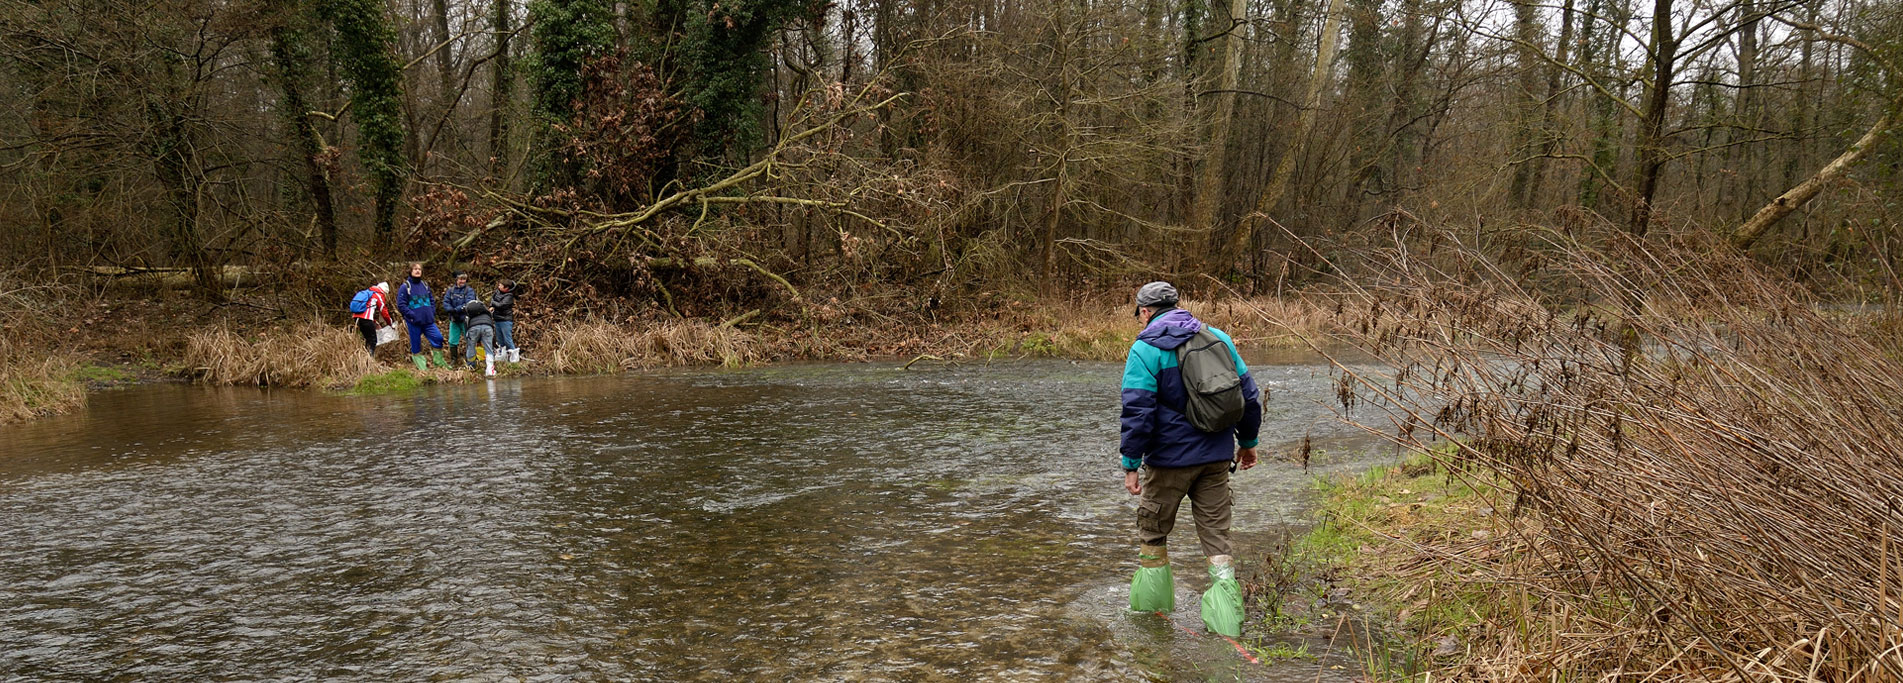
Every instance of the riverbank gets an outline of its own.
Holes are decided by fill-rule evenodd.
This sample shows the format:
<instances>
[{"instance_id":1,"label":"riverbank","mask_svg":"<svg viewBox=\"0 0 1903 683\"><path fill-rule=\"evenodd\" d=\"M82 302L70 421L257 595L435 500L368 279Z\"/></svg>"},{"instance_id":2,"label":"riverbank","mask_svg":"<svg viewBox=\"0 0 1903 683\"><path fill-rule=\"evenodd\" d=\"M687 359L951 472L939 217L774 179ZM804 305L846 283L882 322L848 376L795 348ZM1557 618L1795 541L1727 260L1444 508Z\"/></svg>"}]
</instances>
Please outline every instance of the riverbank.
<instances>
[{"instance_id":1,"label":"riverbank","mask_svg":"<svg viewBox=\"0 0 1903 683\"><path fill-rule=\"evenodd\" d=\"M1293 630L1306 625L1305 604L1286 605L1291 594L1304 593L1346 615L1339 627L1355 631L1349 642L1366 672L1375 680L1409 680L1429 672L1441 674L1470 655L1472 641L1505 628L1525 632L1551 625L1526 622L1523 591L1487 580L1478 566L1517 560L1514 550L1497 545L1510 531L1499 524L1502 489L1485 474L1451 471L1443 465L1452 451L1445 449L1354 473L1316 478L1314 487L1318 503L1312 514L1313 526L1280 550L1257 575L1261 593L1275 592L1276 610L1264 610L1257 624L1267 630Z\"/></svg>"},{"instance_id":2,"label":"riverbank","mask_svg":"<svg viewBox=\"0 0 1903 683\"><path fill-rule=\"evenodd\" d=\"M315 311L285 302L240 303L211 308L194 299L157 293L140 296L86 296L76 291L58 291L36 303L31 323L9 330L0 351L1 424L61 413L83 407L88 387L164 381L317 389L356 394L383 393L427 384L477 381L479 373L435 368L421 373L410 367L402 340L381 347L374 359L361 352L361 342L342 313ZM1139 328L1114 294L1097 300L1001 299L991 305L955 310L896 310L892 307L833 300L772 317L754 312L724 319L663 317L608 320L589 316L523 315L516 332L525 362L497 366L504 376L598 374L665 367L740 366L796 361L860 362L886 360L944 363L1003 358L1121 359ZM1292 298L1183 303L1207 321L1230 332L1241 343L1259 348L1294 347L1326 326L1335 313L1313 299Z\"/></svg>"},{"instance_id":3,"label":"riverbank","mask_svg":"<svg viewBox=\"0 0 1903 683\"><path fill-rule=\"evenodd\" d=\"M1434 462L1329 485L1312 547L1335 548L1352 586L1393 621L1404 652L1421 653L1417 669L1437 680L1506 680L1903 681L1903 592L1895 530L1903 527L1903 448L1894 436L1903 429L1903 368L1894 307L1852 314L1733 253L1634 247L1633 257L1613 259L1594 249L1559 253L1545 267L1579 287L1571 297L1542 297L1472 252L1446 251L1432 269L1402 258L1363 289L1362 302L1382 314L1335 337L1372 360L1359 368L1337 367L1342 413L1409 452L1432 454ZM1448 283L1444 272L1484 273L1470 282Z\"/></svg>"}]
</instances>

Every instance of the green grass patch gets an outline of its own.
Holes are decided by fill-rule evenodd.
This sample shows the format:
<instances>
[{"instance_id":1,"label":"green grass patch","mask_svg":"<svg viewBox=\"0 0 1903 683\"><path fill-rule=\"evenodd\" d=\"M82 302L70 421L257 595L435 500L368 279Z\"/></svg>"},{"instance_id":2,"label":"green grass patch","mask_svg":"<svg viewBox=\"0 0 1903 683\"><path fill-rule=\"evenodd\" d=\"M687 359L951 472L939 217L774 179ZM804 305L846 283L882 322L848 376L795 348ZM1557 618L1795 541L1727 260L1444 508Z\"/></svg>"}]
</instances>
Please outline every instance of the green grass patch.
<instances>
[{"instance_id":1,"label":"green grass patch","mask_svg":"<svg viewBox=\"0 0 1903 683\"><path fill-rule=\"evenodd\" d=\"M134 375L117 367L87 364L74 369L69 376L71 380L96 385L108 385L128 383L136 379Z\"/></svg>"},{"instance_id":2,"label":"green grass patch","mask_svg":"<svg viewBox=\"0 0 1903 683\"><path fill-rule=\"evenodd\" d=\"M76 409L84 405L86 398L86 384L73 378L76 367L69 357L48 355L36 357L21 355L17 356L0 356L0 424L57 414Z\"/></svg>"},{"instance_id":3,"label":"green grass patch","mask_svg":"<svg viewBox=\"0 0 1903 683\"><path fill-rule=\"evenodd\" d=\"M428 382L410 369L399 368L385 372L366 375L360 378L356 383L340 393L347 395L360 396L388 394L416 390Z\"/></svg>"}]
</instances>

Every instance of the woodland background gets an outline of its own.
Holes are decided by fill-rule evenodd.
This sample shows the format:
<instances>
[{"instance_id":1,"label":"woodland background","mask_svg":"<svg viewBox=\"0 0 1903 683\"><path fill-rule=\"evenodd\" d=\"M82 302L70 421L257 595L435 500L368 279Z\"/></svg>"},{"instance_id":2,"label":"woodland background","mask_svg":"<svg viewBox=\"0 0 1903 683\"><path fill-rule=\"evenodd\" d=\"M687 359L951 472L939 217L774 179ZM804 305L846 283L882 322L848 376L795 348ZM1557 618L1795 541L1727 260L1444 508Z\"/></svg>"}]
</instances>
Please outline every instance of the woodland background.
<instances>
[{"instance_id":1,"label":"woodland background","mask_svg":"<svg viewBox=\"0 0 1903 683\"><path fill-rule=\"evenodd\" d=\"M1403 214L1453 230L1488 250L1526 249L1525 230L1616 230L1748 247L1760 261L1851 297L1895 290L1900 147L1888 133L1898 111L1903 4L1887 0L1525 0L839 0L482 0L0 0L0 253L27 272L191 269L202 296L220 298L234 266L349 275L348 289L381 271L344 265L417 258L523 280L571 306L677 312L700 299L818 290L934 302L985 288L1050 292L1159 274L1266 294L1302 284L1381 217ZM712 271L742 273L704 292L691 281Z\"/></svg>"}]
</instances>

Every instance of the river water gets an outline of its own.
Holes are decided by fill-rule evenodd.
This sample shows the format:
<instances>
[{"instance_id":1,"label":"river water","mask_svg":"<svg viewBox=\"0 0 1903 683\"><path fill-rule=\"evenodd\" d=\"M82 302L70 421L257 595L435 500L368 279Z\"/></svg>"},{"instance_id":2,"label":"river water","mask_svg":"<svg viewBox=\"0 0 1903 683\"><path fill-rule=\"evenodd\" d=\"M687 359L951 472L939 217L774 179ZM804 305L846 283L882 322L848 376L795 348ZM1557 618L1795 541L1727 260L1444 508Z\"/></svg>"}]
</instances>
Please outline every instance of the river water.
<instances>
[{"instance_id":1,"label":"river water","mask_svg":"<svg viewBox=\"0 0 1903 683\"><path fill-rule=\"evenodd\" d=\"M309 392L157 385L96 393L85 412L0 429L0 679L700 680L1352 680L1353 658L1342 654L1272 666L1248 664L1227 641L1200 633L1196 592L1207 586L1187 509L1175 534L1178 610L1172 621L1126 611L1128 577L1134 566L1134 498L1122 492L1115 462L1118 364L1053 361L917 367L824 364L490 382L367 399ZM1331 379L1322 365L1257 359L1257 379L1272 391L1263 435L1268 461L1236 478L1238 554L1257 556L1298 518L1314 473L1359 467L1381 456L1330 416ZM1307 472L1283 459L1308 433L1326 454Z\"/></svg>"}]
</instances>

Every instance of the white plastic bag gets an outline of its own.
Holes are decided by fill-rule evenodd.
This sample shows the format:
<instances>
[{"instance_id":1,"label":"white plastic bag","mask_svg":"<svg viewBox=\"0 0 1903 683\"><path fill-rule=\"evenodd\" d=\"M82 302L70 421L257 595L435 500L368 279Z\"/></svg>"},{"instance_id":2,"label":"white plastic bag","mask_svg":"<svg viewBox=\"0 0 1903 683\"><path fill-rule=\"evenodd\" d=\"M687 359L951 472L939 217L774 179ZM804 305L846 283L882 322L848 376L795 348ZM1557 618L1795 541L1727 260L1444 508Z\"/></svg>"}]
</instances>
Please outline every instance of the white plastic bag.
<instances>
[{"instance_id":1,"label":"white plastic bag","mask_svg":"<svg viewBox=\"0 0 1903 683\"><path fill-rule=\"evenodd\" d=\"M398 337L398 333L394 324L390 324L377 329L376 338L376 344L380 346L387 343L395 341Z\"/></svg>"}]
</instances>

